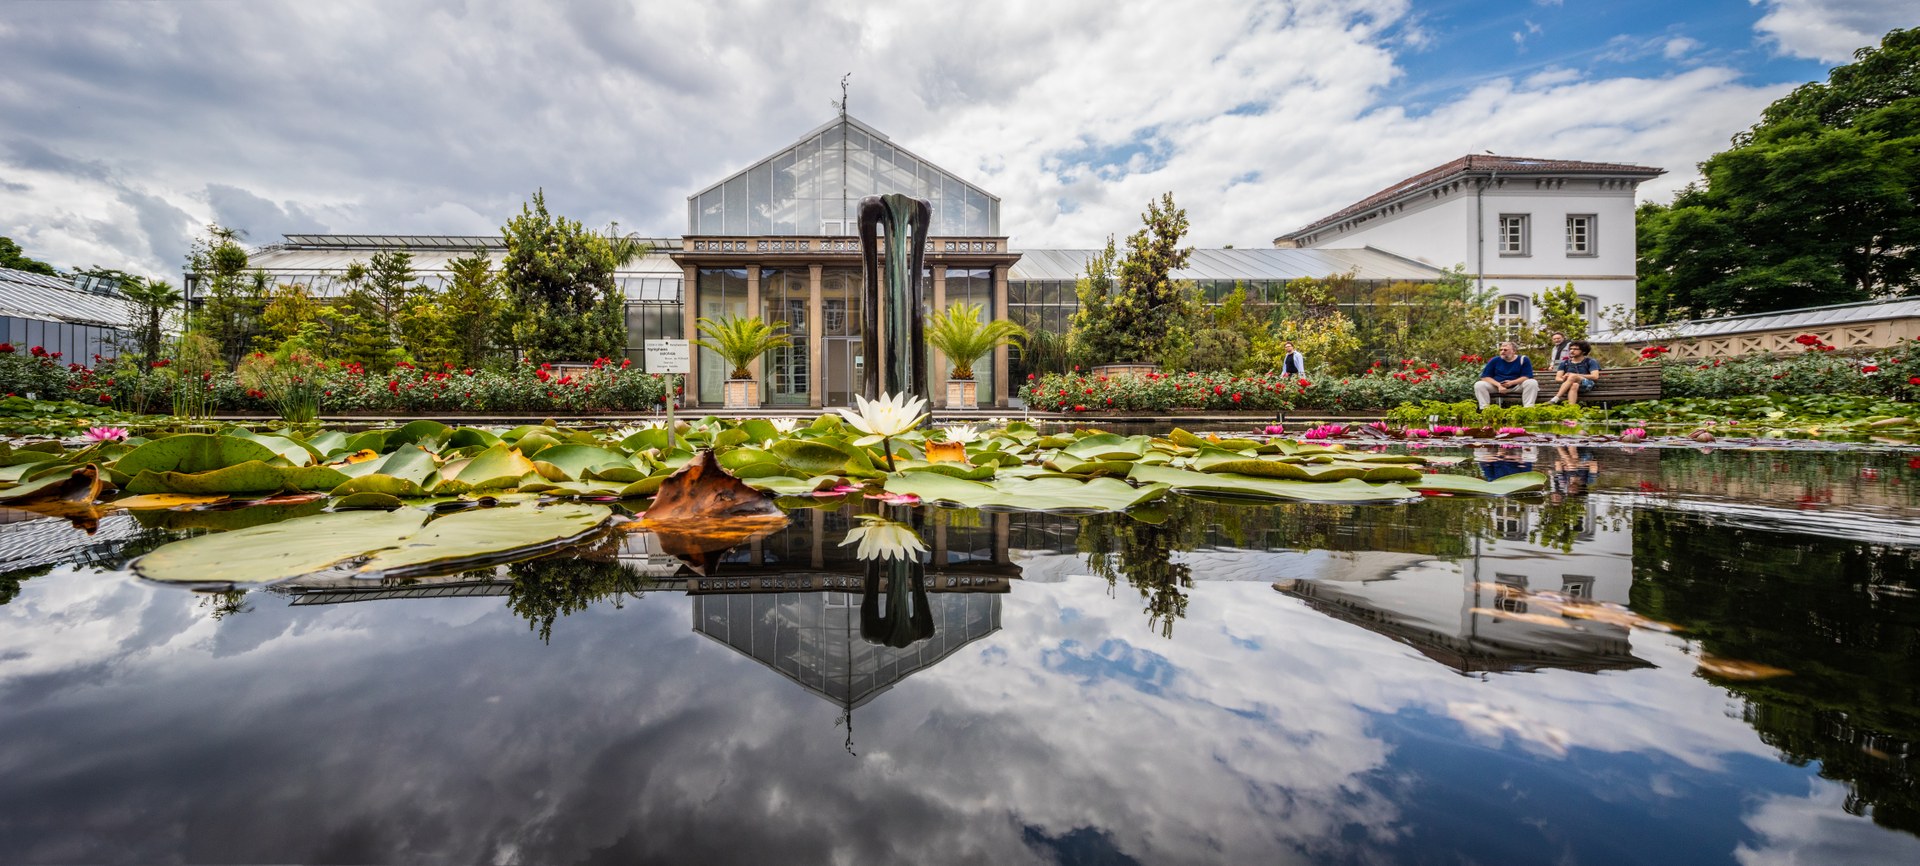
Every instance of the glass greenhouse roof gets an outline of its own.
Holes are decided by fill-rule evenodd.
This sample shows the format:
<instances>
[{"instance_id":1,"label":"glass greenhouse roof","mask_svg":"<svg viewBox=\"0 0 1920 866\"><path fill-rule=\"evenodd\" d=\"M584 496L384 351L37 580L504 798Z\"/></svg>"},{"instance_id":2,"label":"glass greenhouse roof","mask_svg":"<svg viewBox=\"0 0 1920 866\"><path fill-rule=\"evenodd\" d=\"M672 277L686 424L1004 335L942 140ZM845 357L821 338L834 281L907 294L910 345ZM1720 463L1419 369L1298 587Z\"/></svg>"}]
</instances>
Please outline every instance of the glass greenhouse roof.
<instances>
[{"instance_id":1,"label":"glass greenhouse roof","mask_svg":"<svg viewBox=\"0 0 1920 866\"><path fill-rule=\"evenodd\" d=\"M884 134L850 116L842 115L811 132L787 148L689 197L688 235L856 235L858 203L864 196L900 192L932 203L931 236L999 236L1000 199L892 143Z\"/></svg>"},{"instance_id":2,"label":"glass greenhouse roof","mask_svg":"<svg viewBox=\"0 0 1920 866\"><path fill-rule=\"evenodd\" d=\"M1662 341L1792 329L1810 330L1870 321L1920 317L1920 298L1899 299L1813 307L1783 311L1682 321L1639 328L1598 333L1590 336L1592 341L1609 343Z\"/></svg>"},{"instance_id":3,"label":"glass greenhouse roof","mask_svg":"<svg viewBox=\"0 0 1920 866\"><path fill-rule=\"evenodd\" d=\"M0 268L0 315L36 320L124 328L130 326L132 307L121 296L75 290L71 278L53 277L7 268Z\"/></svg>"},{"instance_id":4,"label":"glass greenhouse roof","mask_svg":"<svg viewBox=\"0 0 1920 866\"><path fill-rule=\"evenodd\" d=\"M1385 281L1432 281L1442 273L1436 268L1371 248L1343 249L1290 249L1250 248L1246 249L1195 249L1187 267L1173 272L1176 279L1203 281L1230 280L1287 280L1304 277L1319 278L1352 272L1357 279ZM1021 259L1010 269L1009 280L1076 280L1085 273L1086 264L1100 250L1020 249Z\"/></svg>"}]
</instances>

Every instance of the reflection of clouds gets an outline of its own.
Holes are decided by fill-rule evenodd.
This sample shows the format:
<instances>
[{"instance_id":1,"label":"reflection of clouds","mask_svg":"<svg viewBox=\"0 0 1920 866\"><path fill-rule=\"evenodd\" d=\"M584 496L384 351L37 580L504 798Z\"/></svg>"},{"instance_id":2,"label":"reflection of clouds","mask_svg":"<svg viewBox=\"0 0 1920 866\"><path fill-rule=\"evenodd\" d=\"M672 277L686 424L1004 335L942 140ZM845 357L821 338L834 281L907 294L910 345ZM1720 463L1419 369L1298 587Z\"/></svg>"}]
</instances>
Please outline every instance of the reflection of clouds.
<instances>
[{"instance_id":1,"label":"reflection of clouds","mask_svg":"<svg viewBox=\"0 0 1920 866\"><path fill-rule=\"evenodd\" d=\"M545 646L494 597L290 607L272 593L250 596L253 611L214 623L189 595L108 575L60 573L31 581L0 617L0 662L0 861L184 861L483 862L653 861L750 862L1043 861L1029 840L1097 837L1142 862L1254 862L1374 859L1415 833L1398 803L1427 789L1444 800L1449 779L1404 778L1373 720L1411 708L1497 707L1506 729L1560 730L1566 748L1671 755L1663 774L1712 771L1727 754L1771 755L1669 637L1635 635L1636 648L1664 668L1599 676L1560 671L1479 679L1458 676L1397 641L1321 615L1257 582L1201 583L1177 640L1163 640L1146 625L1136 593L1085 577L1016 586L1003 607L1002 629L900 684L855 714L856 759L843 751L836 710L745 656L691 632L688 599L664 592L566 617Z\"/></svg>"},{"instance_id":2,"label":"reflection of clouds","mask_svg":"<svg viewBox=\"0 0 1920 866\"><path fill-rule=\"evenodd\" d=\"M1741 866L1794 866L1798 864L1920 864L1920 840L1903 834L1874 832L1870 818L1849 815L1841 809L1848 793L1844 786L1825 780L1813 779L1807 797L1777 794L1766 797L1742 819L1750 830L1759 837L1755 844L1742 843L1734 853Z\"/></svg>"}]
</instances>

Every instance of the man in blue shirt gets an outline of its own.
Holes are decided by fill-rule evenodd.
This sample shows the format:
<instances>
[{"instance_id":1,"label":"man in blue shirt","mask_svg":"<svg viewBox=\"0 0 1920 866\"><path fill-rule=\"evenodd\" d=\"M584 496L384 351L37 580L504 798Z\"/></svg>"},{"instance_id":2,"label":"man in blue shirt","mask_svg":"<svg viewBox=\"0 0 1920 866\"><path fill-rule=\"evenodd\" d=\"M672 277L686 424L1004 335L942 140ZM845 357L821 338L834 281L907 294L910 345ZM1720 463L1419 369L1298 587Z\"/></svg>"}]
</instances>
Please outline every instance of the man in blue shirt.
<instances>
[{"instance_id":1,"label":"man in blue shirt","mask_svg":"<svg viewBox=\"0 0 1920 866\"><path fill-rule=\"evenodd\" d=\"M1507 341L1499 344L1499 354L1487 361L1482 371L1482 378L1474 384L1474 393L1479 406L1483 410L1489 406L1494 393L1508 393L1518 389L1524 406L1534 406L1540 388L1535 378L1530 358L1519 354L1515 342Z\"/></svg>"}]
</instances>

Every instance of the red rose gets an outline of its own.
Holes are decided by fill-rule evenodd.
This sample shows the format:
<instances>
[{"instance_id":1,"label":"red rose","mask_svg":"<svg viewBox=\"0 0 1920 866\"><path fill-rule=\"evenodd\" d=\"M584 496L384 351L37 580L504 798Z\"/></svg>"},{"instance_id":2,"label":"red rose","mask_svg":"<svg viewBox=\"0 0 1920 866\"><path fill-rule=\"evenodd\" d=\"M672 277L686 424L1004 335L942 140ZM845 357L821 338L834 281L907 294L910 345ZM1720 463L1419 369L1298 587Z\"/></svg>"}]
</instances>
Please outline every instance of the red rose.
<instances>
[{"instance_id":1,"label":"red rose","mask_svg":"<svg viewBox=\"0 0 1920 866\"><path fill-rule=\"evenodd\" d=\"M1862 367L1862 373L1865 374L1878 372L1880 370L1879 366L1870 364Z\"/></svg>"},{"instance_id":2,"label":"red rose","mask_svg":"<svg viewBox=\"0 0 1920 866\"><path fill-rule=\"evenodd\" d=\"M105 393L99 394L99 402L104 403L110 402L111 396Z\"/></svg>"},{"instance_id":3,"label":"red rose","mask_svg":"<svg viewBox=\"0 0 1920 866\"><path fill-rule=\"evenodd\" d=\"M1920 376L1915 376L1909 378L1909 384L1912 385L1920 386Z\"/></svg>"},{"instance_id":4,"label":"red rose","mask_svg":"<svg viewBox=\"0 0 1920 866\"><path fill-rule=\"evenodd\" d=\"M1236 403L1242 402L1242 394L1238 393L1232 394L1231 400Z\"/></svg>"},{"instance_id":5,"label":"red rose","mask_svg":"<svg viewBox=\"0 0 1920 866\"><path fill-rule=\"evenodd\" d=\"M1305 378L1298 379L1298 383L1301 388L1305 388L1310 387L1310 381Z\"/></svg>"},{"instance_id":6,"label":"red rose","mask_svg":"<svg viewBox=\"0 0 1920 866\"><path fill-rule=\"evenodd\" d=\"M30 354L35 357L43 357L47 354L45 348L37 345L30 348Z\"/></svg>"},{"instance_id":7,"label":"red rose","mask_svg":"<svg viewBox=\"0 0 1920 866\"><path fill-rule=\"evenodd\" d=\"M16 351L12 343L0 343L0 353L12 353Z\"/></svg>"}]
</instances>

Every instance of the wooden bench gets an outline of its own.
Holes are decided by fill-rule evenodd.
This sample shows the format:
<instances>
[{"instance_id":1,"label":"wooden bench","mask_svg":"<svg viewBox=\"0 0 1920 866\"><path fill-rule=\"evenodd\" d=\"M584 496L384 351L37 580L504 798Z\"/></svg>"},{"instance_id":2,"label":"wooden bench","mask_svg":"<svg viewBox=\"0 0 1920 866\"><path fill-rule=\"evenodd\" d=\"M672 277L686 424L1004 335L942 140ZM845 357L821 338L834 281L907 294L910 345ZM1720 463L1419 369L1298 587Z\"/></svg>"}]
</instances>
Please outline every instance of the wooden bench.
<instances>
[{"instance_id":1,"label":"wooden bench","mask_svg":"<svg viewBox=\"0 0 1920 866\"><path fill-rule=\"evenodd\" d=\"M1611 405L1660 399L1662 395L1661 367L1657 364L1646 364L1638 366L1615 368L1602 368L1599 378L1592 389L1582 393L1578 399L1581 404L1600 404ZM1541 389L1536 405L1542 405L1552 397L1558 383L1554 382L1551 372L1536 377ZM1493 403L1500 405L1518 405L1522 398L1517 389L1506 393L1494 392Z\"/></svg>"}]
</instances>

